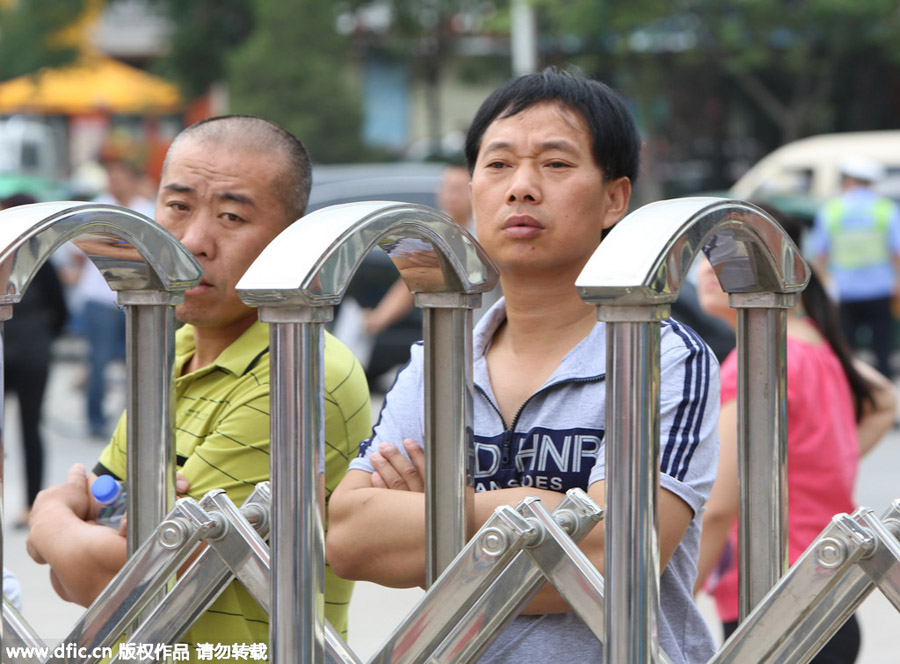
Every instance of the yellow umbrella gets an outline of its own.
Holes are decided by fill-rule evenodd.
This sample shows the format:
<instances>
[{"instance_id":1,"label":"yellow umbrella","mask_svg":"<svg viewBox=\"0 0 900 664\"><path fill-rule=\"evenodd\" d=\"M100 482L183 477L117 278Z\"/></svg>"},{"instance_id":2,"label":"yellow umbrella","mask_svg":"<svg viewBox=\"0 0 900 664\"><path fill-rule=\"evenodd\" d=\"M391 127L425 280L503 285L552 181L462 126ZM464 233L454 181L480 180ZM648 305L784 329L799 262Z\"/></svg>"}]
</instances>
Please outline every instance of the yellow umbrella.
<instances>
[{"instance_id":1,"label":"yellow umbrella","mask_svg":"<svg viewBox=\"0 0 900 664\"><path fill-rule=\"evenodd\" d=\"M182 99L176 86L160 78L110 58L101 56L90 56L81 59L77 64L57 69L45 68L33 74L16 78L0 84L0 113L37 113L70 115L100 111L122 114L149 112L172 112L182 109Z\"/></svg>"}]
</instances>

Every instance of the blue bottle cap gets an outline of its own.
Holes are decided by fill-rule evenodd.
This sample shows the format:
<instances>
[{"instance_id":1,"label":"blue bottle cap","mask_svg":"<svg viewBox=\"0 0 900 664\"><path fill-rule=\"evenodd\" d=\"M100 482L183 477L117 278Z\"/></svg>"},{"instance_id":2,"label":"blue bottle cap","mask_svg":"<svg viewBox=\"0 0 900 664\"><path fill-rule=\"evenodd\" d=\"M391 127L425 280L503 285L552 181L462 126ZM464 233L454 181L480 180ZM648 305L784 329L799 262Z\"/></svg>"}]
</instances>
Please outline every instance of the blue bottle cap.
<instances>
[{"instance_id":1,"label":"blue bottle cap","mask_svg":"<svg viewBox=\"0 0 900 664\"><path fill-rule=\"evenodd\" d=\"M110 475L101 475L91 484L91 492L94 498L101 504L109 504L117 499L121 491L121 486L117 480Z\"/></svg>"}]
</instances>

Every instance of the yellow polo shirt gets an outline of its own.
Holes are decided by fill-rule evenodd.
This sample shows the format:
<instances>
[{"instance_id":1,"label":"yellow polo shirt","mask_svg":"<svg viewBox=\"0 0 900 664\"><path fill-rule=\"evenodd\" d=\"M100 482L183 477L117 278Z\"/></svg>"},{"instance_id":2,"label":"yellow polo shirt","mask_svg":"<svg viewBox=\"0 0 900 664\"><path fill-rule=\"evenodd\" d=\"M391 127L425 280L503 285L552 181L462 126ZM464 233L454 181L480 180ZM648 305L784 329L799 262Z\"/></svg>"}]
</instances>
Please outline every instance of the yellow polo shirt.
<instances>
[{"instance_id":1,"label":"yellow polo shirt","mask_svg":"<svg viewBox=\"0 0 900 664\"><path fill-rule=\"evenodd\" d=\"M198 500L213 488L225 489L230 499L239 507L258 483L269 479L270 390L269 383L269 326L257 321L210 365L182 377L181 370L194 353L193 327L185 325L175 333L175 433L178 471L190 482L189 495ZM325 332L325 432L326 500L345 474L349 461L357 455L359 443L371 434L370 399L364 371L352 353L337 339ZM268 642L268 616L237 580L232 583L181 640L189 644L193 662L199 644L248 644ZM353 583L339 578L326 566L325 591L326 617L346 639L347 615ZM107 472L124 480L126 469L126 434L124 413L110 442L101 455L95 473Z\"/></svg>"}]
</instances>

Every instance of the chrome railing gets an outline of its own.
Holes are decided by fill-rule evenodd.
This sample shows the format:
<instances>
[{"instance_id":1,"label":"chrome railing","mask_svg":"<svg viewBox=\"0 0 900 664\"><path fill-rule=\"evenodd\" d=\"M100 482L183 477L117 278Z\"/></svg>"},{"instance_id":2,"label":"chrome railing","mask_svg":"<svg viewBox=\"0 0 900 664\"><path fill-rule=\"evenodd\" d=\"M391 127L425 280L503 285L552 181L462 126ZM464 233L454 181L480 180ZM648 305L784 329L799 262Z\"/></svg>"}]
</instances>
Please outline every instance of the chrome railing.
<instances>
[{"instance_id":1,"label":"chrome railing","mask_svg":"<svg viewBox=\"0 0 900 664\"><path fill-rule=\"evenodd\" d=\"M141 643L175 643L232 579L239 579L270 616L269 656L272 663L361 661L323 618L324 540L319 488L323 463L323 325L367 252L377 246L386 251L425 312L427 508L427 593L369 661L376 662L472 662L548 579L604 645L606 662L671 662L658 645L654 627L659 608L656 493L659 471L659 330L694 258L706 253L739 316L739 461L741 504L741 625L711 662L807 662L875 587L900 609L900 500L878 519L869 509L838 516L787 574L785 526L785 311L807 280L807 266L780 227L762 211L745 203L706 197L652 203L625 218L601 245L576 282L580 295L607 325L606 582L575 544L604 516L583 490L573 490L551 514L535 499L498 510L467 544L464 525L471 502L472 406L471 310L496 281L496 271L472 237L439 212L419 206L378 201L324 208L288 228L267 247L238 284L239 295L271 326L271 484L262 483L239 510L221 491L174 503L171 424L172 306L200 274L194 261L172 237L147 219L115 207L61 203L27 206L0 213L0 270L6 285L1 312L7 318L39 266L63 243L74 239L100 268L129 314L129 357L142 356L141 381L129 358L129 456L159 473L129 473L130 514L135 515L127 563L73 629L66 642L88 648L113 645L135 619L117 661ZM3 605L4 644L38 645L41 639L10 605ZM174 571L199 552L196 559L159 600ZM65 657L51 661L96 661Z\"/></svg>"}]
</instances>

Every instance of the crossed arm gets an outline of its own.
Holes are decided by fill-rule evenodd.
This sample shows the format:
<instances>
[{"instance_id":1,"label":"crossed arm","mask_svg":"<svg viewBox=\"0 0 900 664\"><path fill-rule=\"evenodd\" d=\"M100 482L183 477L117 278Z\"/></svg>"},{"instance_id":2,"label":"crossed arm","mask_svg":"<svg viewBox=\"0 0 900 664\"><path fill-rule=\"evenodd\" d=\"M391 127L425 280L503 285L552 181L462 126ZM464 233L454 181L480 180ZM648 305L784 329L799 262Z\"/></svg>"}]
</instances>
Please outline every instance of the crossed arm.
<instances>
[{"instance_id":1,"label":"crossed arm","mask_svg":"<svg viewBox=\"0 0 900 664\"><path fill-rule=\"evenodd\" d=\"M423 586L425 577L425 545L424 452L414 441L407 439L402 443L409 456L409 460L393 445L383 442L371 457L376 473L351 469L332 495L329 508L330 525L326 541L326 554L333 569L344 578L370 581L392 587ZM523 487L480 492L474 494L474 513L469 523L467 536L471 537L499 506L516 504L529 495L539 497L548 509L553 509L565 495L557 492ZM684 535L693 516L691 508L675 494L663 489L659 491L661 570L665 567ZM546 583L523 612L540 614L570 611L569 605ZM581 542L580 547L597 568L603 573L604 549L603 527L596 527ZM605 501L605 481L591 484L587 492L601 507Z\"/></svg>"}]
</instances>

